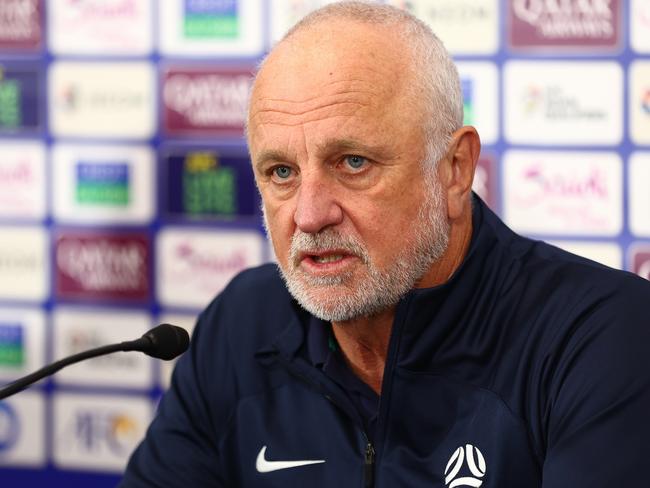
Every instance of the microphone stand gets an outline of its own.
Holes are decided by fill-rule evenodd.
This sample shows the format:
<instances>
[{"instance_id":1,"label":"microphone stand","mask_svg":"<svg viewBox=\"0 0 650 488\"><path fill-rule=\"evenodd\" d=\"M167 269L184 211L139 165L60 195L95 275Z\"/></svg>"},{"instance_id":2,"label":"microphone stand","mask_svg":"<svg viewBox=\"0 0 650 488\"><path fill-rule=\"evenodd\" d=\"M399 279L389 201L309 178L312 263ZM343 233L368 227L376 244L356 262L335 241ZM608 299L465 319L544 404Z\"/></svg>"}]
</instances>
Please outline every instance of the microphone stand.
<instances>
[{"instance_id":1,"label":"microphone stand","mask_svg":"<svg viewBox=\"0 0 650 488\"><path fill-rule=\"evenodd\" d=\"M142 339L138 339L133 341L129 341L103 346L75 354L62 359L46 366L22 378L11 383L0 390L0 401L24 389L39 380L54 373L67 366L81 361L103 355L121 351L141 351L143 346Z\"/></svg>"},{"instance_id":2,"label":"microphone stand","mask_svg":"<svg viewBox=\"0 0 650 488\"><path fill-rule=\"evenodd\" d=\"M120 351L139 351L157 359L170 360L183 353L189 346L189 335L184 329L170 324L161 324L147 332L138 339L104 346L77 353L59 360L15 381L0 390L0 400L18 392L35 382L58 371L64 367L87 359Z\"/></svg>"}]
</instances>

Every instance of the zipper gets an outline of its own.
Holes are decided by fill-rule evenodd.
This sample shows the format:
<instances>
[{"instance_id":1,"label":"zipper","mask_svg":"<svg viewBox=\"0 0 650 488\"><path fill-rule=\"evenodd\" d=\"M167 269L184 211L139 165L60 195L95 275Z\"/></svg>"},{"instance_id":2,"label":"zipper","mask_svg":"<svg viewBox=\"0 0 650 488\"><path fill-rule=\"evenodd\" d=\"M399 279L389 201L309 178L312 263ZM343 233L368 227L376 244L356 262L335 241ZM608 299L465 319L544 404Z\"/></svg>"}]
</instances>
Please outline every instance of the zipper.
<instances>
[{"instance_id":1,"label":"zipper","mask_svg":"<svg viewBox=\"0 0 650 488\"><path fill-rule=\"evenodd\" d=\"M305 372L298 370L301 369L292 363L280 354L275 357L285 366L289 372L299 378L306 383L311 385L317 389L328 401L347 416L351 418L354 423L358 423L358 419L356 419L349 414L346 408L342 406L329 394L323 391L323 386L319 382L315 381ZM360 429L366 444L364 454L364 465L363 469L364 473L363 479L363 483L364 488L373 488L375 480L375 449L362 425Z\"/></svg>"},{"instance_id":2,"label":"zipper","mask_svg":"<svg viewBox=\"0 0 650 488\"><path fill-rule=\"evenodd\" d=\"M365 451L364 476L364 488L371 488L374 486L375 450L373 444L368 440Z\"/></svg>"}]
</instances>

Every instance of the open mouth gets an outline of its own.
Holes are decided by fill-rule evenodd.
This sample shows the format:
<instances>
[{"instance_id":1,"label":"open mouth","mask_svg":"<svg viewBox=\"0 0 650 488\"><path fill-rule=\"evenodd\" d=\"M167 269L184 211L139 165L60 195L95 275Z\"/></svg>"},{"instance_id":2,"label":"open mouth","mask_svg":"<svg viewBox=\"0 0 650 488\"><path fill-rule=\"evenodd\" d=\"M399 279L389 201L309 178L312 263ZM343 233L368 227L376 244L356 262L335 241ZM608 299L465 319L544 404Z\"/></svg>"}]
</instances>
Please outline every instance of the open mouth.
<instances>
[{"instance_id":1,"label":"open mouth","mask_svg":"<svg viewBox=\"0 0 650 488\"><path fill-rule=\"evenodd\" d=\"M298 261L302 266L305 266L313 272L327 272L325 271L331 272L339 269L340 267L350 263L355 257L354 255L339 249L335 249L331 250L313 250L300 253Z\"/></svg>"},{"instance_id":2,"label":"open mouth","mask_svg":"<svg viewBox=\"0 0 650 488\"><path fill-rule=\"evenodd\" d=\"M309 257L316 263L320 264L324 264L338 261L343 259L345 257L341 254L330 254L326 255L310 255Z\"/></svg>"}]
</instances>

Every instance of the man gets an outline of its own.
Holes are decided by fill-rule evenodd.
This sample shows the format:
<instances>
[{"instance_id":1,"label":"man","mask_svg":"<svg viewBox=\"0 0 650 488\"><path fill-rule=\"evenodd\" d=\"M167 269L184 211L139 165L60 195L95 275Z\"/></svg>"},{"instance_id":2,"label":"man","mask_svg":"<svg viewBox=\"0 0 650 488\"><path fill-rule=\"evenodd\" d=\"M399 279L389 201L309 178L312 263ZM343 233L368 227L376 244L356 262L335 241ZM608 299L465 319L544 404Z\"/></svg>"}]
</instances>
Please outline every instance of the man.
<instances>
[{"instance_id":1,"label":"man","mask_svg":"<svg viewBox=\"0 0 650 488\"><path fill-rule=\"evenodd\" d=\"M580 487L647 486L644 455L650 434L650 354L650 326L644 312L650 293L645 281L515 235L471 193L472 177L481 146L475 129L462 126L462 104L457 73L443 47L425 25L401 11L384 6L346 3L330 5L307 17L278 44L259 70L251 96L248 133L252 164L281 273L272 264L240 274L200 317L189 353L181 359L146 438L130 460L123 487L349 487Z\"/></svg>"}]
</instances>

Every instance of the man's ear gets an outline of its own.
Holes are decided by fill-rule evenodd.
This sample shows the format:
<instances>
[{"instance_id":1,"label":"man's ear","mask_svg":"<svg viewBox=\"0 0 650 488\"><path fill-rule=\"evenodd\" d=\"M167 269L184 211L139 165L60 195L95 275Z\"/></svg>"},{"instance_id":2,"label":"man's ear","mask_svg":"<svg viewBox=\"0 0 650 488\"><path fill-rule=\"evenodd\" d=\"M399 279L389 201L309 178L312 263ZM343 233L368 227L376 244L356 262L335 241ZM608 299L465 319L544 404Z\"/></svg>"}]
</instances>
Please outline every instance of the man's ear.
<instances>
[{"instance_id":1,"label":"man's ear","mask_svg":"<svg viewBox=\"0 0 650 488\"><path fill-rule=\"evenodd\" d=\"M442 161L439 175L447 193L448 217L453 220L459 218L470 206L470 194L476 165L479 157L481 144L479 136L474 127L464 126L454 132L445 157Z\"/></svg>"}]
</instances>

